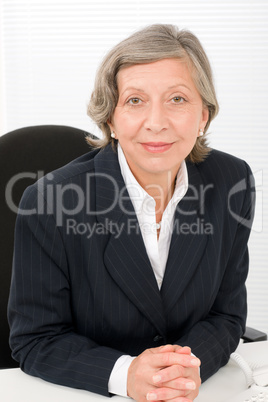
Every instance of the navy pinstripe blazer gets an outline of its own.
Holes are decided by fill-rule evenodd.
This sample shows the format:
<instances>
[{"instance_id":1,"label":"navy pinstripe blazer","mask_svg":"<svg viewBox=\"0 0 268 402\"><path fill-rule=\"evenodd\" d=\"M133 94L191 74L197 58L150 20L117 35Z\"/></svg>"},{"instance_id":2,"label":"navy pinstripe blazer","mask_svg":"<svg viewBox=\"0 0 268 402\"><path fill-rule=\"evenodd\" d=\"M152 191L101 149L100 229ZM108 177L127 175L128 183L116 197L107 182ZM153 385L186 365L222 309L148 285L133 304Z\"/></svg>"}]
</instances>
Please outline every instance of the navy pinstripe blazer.
<instances>
[{"instance_id":1,"label":"navy pinstripe blazer","mask_svg":"<svg viewBox=\"0 0 268 402\"><path fill-rule=\"evenodd\" d=\"M108 145L104 150L90 152L42 179L25 190L17 220L13 271L8 313L11 330L10 342L14 357L25 372L52 382L108 395L108 380L115 362L122 354L139 355L144 349L170 343L190 346L194 354L201 359L201 377L204 381L228 361L230 353L235 349L244 330L246 317L246 295L245 282L248 270L247 244L253 212L254 192L251 171L246 163L230 155L213 150L205 161L199 164L187 163L189 186L187 194L177 206L174 228L162 287L159 291L138 226L136 217L122 178L116 152Z\"/></svg>"}]
</instances>

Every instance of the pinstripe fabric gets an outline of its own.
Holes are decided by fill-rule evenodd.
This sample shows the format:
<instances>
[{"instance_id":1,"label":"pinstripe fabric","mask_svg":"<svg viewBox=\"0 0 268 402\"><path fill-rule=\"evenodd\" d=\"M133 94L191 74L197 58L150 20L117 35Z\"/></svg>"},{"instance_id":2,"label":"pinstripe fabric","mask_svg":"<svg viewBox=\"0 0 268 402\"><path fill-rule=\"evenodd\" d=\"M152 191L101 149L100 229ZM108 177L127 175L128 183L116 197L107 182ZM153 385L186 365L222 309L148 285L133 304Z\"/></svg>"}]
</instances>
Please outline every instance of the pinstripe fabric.
<instances>
[{"instance_id":1,"label":"pinstripe fabric","mask_svg":"<svg viewBox=\"0 0 268 402\"><path fill-rule=\"evenodd\" d=\"M247 242L249 234L249 225L244 225L234 218L234 213L244 219L251 219L253 198L250 168L243 161L218 151L212 151L206 161L198 165L188 163L189 187L187 194L179 204L175 216L175 224L163 284L159 291L137 224L137 219L123 182L116 153L109 146L101 151L95 151L83 156L48 176L26 190L21 202L17 223L13 273L9 305L10 339L14 358L18 360L23 370L32 375L39 376L49 381L108 395L108 380L115 361L123 354L137 355L145 349L167 343L176 343L192 347L192 352L202 360L201 377L205 380L227 362L230 354L236 347L244 329L246 316L246 295L245 284L248 268ZM95 227L94 236L82 231L86 224ZM238 184L229 204L232 214L228 210L228 193ZM212 231L196 229L200 222L211 227ZM25 210L33 210L38 207L39 214L22 215ZM70 220L76 223L77 232L68 229ZM115 224L123 230L120 234L114 232ZM83 197L84 203L77 204Z\"/></svg>"}]
</instances>

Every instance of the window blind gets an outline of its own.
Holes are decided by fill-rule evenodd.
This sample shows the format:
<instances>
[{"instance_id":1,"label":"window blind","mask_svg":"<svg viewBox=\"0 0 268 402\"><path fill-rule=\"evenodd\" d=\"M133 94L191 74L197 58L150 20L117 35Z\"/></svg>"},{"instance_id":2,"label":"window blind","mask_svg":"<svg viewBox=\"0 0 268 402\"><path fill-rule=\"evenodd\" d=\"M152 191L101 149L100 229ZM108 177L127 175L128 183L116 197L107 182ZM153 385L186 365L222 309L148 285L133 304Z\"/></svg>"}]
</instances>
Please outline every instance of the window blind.
<instances>
[{"instance_id":1,"label":"window blind","mask_svg":"<svg viewBox=\"0 0 268 402\"><path fill-rule=\"evenodd\" d=\"M22 126L44 124L61 124L74 126L101 135L86 115L86 108L93 85L96 70L103 56L116 43L141 27L154 23L171 23L194 32L200 39L212 64L220 107L220 113L209 129L211 146L233 154L247 161L255 174L257 186L257 208L254 226L250 241L250 272L247 284L249 309L248 324L268 332L268 266L268 169L267 162L268 140L267 132L268 118L266 99L268 91L268 4L267 0L227 0L223 1L213 0L201 1L187 0L133 0L129 2L122 0L105 1L77 0L0 0L1 35L0 40L1 56L0 65L1 85L1 135Z\"/></svg>"}]
</instances>

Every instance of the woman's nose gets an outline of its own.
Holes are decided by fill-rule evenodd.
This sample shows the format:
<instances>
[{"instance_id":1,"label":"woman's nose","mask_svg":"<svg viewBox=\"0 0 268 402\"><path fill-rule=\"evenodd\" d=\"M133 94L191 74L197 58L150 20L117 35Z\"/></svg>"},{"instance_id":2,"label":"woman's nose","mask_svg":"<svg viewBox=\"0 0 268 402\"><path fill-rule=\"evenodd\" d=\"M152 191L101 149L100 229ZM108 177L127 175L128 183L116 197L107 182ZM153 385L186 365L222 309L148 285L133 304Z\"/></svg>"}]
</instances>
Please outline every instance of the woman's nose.
<instances>
[{"instance_id":1,"label":"woman's nose","mask_svg":"<svg viewBox=\"0 0 268 402\"><path fill-rule=\"evenodd\" d=\"M154 133L157 133L168 128L168 121L167 117L165 113L164 105L160 103L156 102L151 104L147 111L144 127L148 130L150 130Z\"/></svg>"}]
</instances>

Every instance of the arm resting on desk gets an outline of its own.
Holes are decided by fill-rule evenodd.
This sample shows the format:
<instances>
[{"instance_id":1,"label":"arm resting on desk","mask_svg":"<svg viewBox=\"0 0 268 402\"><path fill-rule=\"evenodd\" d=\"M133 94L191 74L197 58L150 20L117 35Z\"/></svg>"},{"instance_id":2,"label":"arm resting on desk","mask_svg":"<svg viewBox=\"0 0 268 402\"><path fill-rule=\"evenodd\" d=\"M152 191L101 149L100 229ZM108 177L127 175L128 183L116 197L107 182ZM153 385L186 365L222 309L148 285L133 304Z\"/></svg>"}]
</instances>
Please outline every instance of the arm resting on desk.
<instances>
[{"instance_id":1,"label":"arm resting on desk","mask_svg":"<svg viewBox=\"0 0 268 402\"><path fill-rule=\"evenodd\" d=\"M247 313L246 290L245 283L247 277L249 261L247 243L250 232L250 226L248 223L252 221L254 198L251 193L252 186L248 185L247 190L245 194L243 206L240 212L241 221L237 226L232 248L227 263L225 271L218 294L210 311L204 319L193 326L191 330L176 342L181 345L187 345L191 347L193 352L201 361L201 378L203 382L217 371L217 370L228 362L230 355L236 349L245 330L245 326Z\"/></svg>"},{"instance_id":2,"label":"arm resting on desk","mask_svg":"<svg viewBox=\"0 0 268 402\"><path fill-rule=\"evenodd\" d=\"M9 304L10 340L13 356L20 364L22 370L31 375L40 377L51 382L76 388L80 388L108 396L108 382L113 366L122 353L111 348L99 345L93 340L76 333L72 316L70 279L68 275L68 264L61 235L52 214L33 213L29 215L19 214L16 227L16 236L13 271ZM25 193L20 206L22 210L35 210L37 203L42 201L40 196L30 187Z\"/></svg>"}]
</instances>

